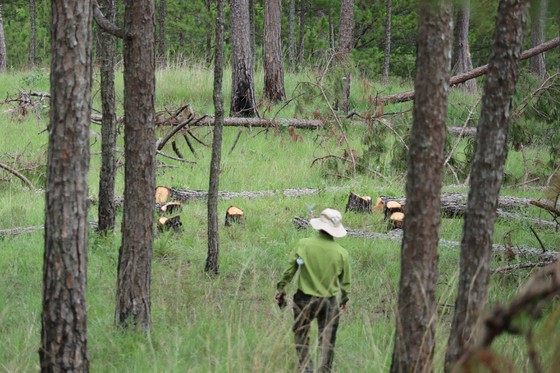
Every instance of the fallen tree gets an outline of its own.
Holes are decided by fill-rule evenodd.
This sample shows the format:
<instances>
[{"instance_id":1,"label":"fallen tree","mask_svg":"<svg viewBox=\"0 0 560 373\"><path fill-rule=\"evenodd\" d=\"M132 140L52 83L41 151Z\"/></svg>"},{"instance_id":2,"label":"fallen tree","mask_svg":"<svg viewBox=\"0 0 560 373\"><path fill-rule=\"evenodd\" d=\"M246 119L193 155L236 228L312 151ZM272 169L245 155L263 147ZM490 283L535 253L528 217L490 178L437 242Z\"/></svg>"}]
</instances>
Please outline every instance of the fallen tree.
<instances>
[{"instance_id":1,"label":"fallen tree","mask_svg":"<svg viewBox=\"0 0 560 373\"><path fill-rule=\"evenodd\" d=\"M457 85L486 74L488 70L488 66L487 64L464 73L451 77L449 83L450 87ZM537 55L543 53L560 45L560 37L555 38L535 47L528 49L521 54L520 60L528 59ZM381 104L392 103L405 102L414 100L415 92L413 91L394 94L378 97L377 99Z\"/></svg>"}]
</instances>

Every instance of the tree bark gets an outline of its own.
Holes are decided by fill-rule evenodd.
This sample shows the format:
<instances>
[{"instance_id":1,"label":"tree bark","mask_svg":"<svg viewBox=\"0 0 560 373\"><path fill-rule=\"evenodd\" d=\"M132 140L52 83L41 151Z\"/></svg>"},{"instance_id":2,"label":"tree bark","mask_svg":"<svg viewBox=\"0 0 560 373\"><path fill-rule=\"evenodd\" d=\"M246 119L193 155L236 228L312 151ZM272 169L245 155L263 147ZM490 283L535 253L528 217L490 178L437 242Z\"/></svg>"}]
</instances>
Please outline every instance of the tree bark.
<instances>
[{"instance_id":1,"label":"tree bark","mask_svg":"<svg viewBox=\"0 0 560 373\"><path fill-rule=\"evenodd\" d=\"M445 362L446 370L450 371L457 360L474 342L475 329L483 307L486 303L490 270L490 256L492 248L493 231L507 148L507 138L511 112L512 100L518 75L518 68L523 42L523 32L527 19L527 0L500 0L493 45L489 61L487 81L485 86L478 129L476 149L471 174L471 183L467 205L467 211L461 244L460 269L458 292Z\"/></svg>"},{"instance_id":2,"label":"tree bark","mask_svg":"<svg viewBox=\"0 0 560 373\"><path fill-rule=\"evenodd\" d=\"M36 58L36 5L35 0L29 0L30 25L30 33L28 61L28 68L35 68Z\"/></svg>"},{"instance_id":3,"label":"tree bark","mask_svg":"<svg viewBox=\"0 0 560 373\"><path fill-rule=\"evenodd\" d=\"M289 6L289 10L288 33L288 47L289 69L292 74L296 71L295 66L296 55L295 34L295 16L296 8L295 6L296 0L290 0Z\"/></svg>"},{"instance_id":4,"label":"tree bark","mask_svg":"<svg viewBox=\"0 0 560 373\"><path fill-rule=\"evenodd\" d=\"M119 253L115 319L116 325L125 327L132 326L147 330L151 324L151 301L150 297L154 218L153 214L155 181L155 139L154 116L155 68L154 36L155 32L154 0L125 0L124 76L125 144L125 185L122 230L122 243Z\"/></svg>"},{"instance_id":5,"label":"tree bark","mask_svg":"<svg viewBox=\"0 0 560 373\"><path fill-rule=\"evenodd\" d=\"M285 99L283 63L281 33L282 7L282 0L265 0L264 19L264 99L276 103Z\"/></svg>"},{"instance_id":6,"label":"tree bark","mask_svg":"<svg viewBox=\"0 0 560 373\"><path fill-rule=\"evenodd\" d=\"M232 69L232 88L230 114L232 116L238 116L251 117L258 116L254 88L254 70L250 34L249 11L248 0L231 0L230 12L231 26Z\"/></svg>"},{"instance_id":7,"label":"tree bark","mask_svg":"<svg viewBox=\"0 0 560 373\"><path fill-rule=\"evenodd\" d=\"M415 86L417 96L414 103L406 189L407 206L402 245L401 268L395 338L391 372L432 371L435 342L436 295L438 230L440 225L440 197L442 180L449 80L450 75L451 35L452 13L450 3L444 0L438 1L422 0L420 4Z\"/></svg>"},{"instance_id":8,"label":"tree bark","mask_svg":"<svg viewBox=\"0 0 560 373\"><path fill-rule=\"evenodd\" d=\"M7 70L7 54L5 41L5 37L3 25L2 10L2 5L0 2L0 72L6 72Z\"/></svg>"},{"instance_id":9,"label":"tree bark","mask_svg":"<svg viewBox=\"0 0 560 373\"><path fill-rule=\"evenodd\" d=\"M473 69L472 60L470 54L468 36L470 17L470 0L465 0L459 4L459 8L456 14L456 19L454 33L453 56L453 70L454 75L463 74ZM477 86L476 81L471 79L461 84L461 86L466 92L475 93L477 90Z\"/></svg>"},{"instance_id":10,"label":"tree bark","mask_svg":"<svg viewBox=\"0 0 560 373\"><path fill-rule=\"evenodd\" d=\"M43 294L41 344L39 351L41 370L50 372L65 371L88 372L89 368L87 349L87 313L86 294L88 233L87 208L89 157L89 120L91 111L92 39L92 6L90 1L67 0L52 2L51 8L52 21L51 32L51 68L50 75L51 93L49 139L47 169L45 219L45 243L43 273Z\"/></svg>"},{"instance_id":11,"label":"tree bark","mask_svg":"<svg viewBox=\"0 0 560 373\"><path fill-rule=\"evenodd\" d=\"M390 62L391 50L391 34L392 12L392 0L386 0L386 8L385 31L385 39L384 60L382 78L384 84L388 83L389 75Z\"/></svg>"},{"instance_id":12,"label":"tree bark","mask_svg":"<svg viewBox=\"0 0 560 373\"><path fill-rule=\"evenodd\" d=\"M115 76L114 72L115 58L115 45L114 36L104 31L100 30L99 38L100 48L98 52L101 61L100 74L101 81L100 86L102 103L101 156L101 167L99 185L98 228L100 232L107 232L115 230L116 209L114 203L115 192L116 162L115 156L117 135L116 102L115 95ZM116 18L116 0L99 0L100 8L110 22L114 23Z\"/></svg>"},{"instance_id":13,"label":"tree bark","mask_svg":"<svg viewBox=\"0 0 560 373\"><path fill-rule=\"evenodd\" d=\"M205 267L205 271L217 275L219 271L219 234L218 211L217 207L218 203L220 165L221 157L222 135L224 113L222 91L223 66L224 62L223 51L224 46L225 10L224 0L217 0L216 37L216 48L214 68L214 77L213 98L215 109L215 115L214 134L212 146L212 154L210 166L210 175L207 208L208 206L208 253Z\"/></svg>"},{"instance_id":14,"label":"tree bark","mask_svg":"<svg viewBox=\"0 0 560 373\"><path fill-rule=\"evenodd\" d=\"M303 67L304 56L305 50L305 26L307 7L307 0L300 0L299 17L299 37L297 57L298 63L299 68Z\"/></svg>"},{"instance_id":15,"label":"tree bark","mask_svg":"<svg viewBox=\"0 0 560 373\"><path fill-rule=\"evenodd\" d=\"M547 0L536 0L531 2L530 8L531 30L531 47L535 47L543 43L545 39L546 16L548 4ZM536 75L542 80L544 80L546 75L545 58L545 54L540 54L531 58L529 64L529 70Z\"/></svg>"},{"instance_id":16,"label":"tree bark","mask_svg":"<svg viewBox=\"0 0 560 373\"><path fill-rule=\"evenodd\" d=\"M342 0L340 10L339 45L338 43L339 51L339 60L343 63L349 64L348 54L350 54L352 49L352 36L354 25L354 0ZM350 96L351 76L349 70L345 73L342 96L342 109L345 114L349 114ZM349 66L345 66L347 70Z\"/></svg>"},{"instance_id":17,"label":"tree bark","mask_svg":"<svg viewBox=\"0 0 560 373\"><path fill-rule=\"evenodd\" d=\"M157 48L158 52L158 56L161 61L165 58L166 52L166 44L165 46L166 32L165 28L166 20L166 0L159 0L157 18L158 27Z\"/></svg>"}]
</instances>

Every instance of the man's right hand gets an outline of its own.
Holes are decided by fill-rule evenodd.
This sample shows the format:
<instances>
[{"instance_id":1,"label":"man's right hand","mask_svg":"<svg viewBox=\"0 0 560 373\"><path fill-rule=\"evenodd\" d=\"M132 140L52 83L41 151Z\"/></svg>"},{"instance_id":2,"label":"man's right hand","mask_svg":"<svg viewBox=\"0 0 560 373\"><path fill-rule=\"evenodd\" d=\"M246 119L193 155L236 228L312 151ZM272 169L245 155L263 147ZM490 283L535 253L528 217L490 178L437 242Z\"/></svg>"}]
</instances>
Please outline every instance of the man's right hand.
<instances>
[{"instance_id":1,"label":"man's right hand","mask_svg":"<svg viewBox=\"0 0 560 373\"><path fill-rule=\"evenodd\" d=\"M274 295L275 302L280 308L284 308L287 304L285 298L286 294L287 293L283 291L281 292L276 292L275 297Z\"/></svg>"}]
</instances>

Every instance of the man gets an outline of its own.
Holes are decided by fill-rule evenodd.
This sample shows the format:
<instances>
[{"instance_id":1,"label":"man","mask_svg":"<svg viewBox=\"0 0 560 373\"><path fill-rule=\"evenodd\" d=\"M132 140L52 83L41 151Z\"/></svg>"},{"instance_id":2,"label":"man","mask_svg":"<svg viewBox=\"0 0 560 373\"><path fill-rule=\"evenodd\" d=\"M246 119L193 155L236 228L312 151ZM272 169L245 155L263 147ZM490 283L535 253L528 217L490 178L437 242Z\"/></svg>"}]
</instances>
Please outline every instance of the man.
<instances>
[{"instance_id":1,"label":"man","mask_svg":"<svg viewBox=\"0 0 560 373\"><path fill-rule=\"evenodd\" d=\"M292 279L299 269L299 274L297 282L298 289L293 298L293 307L295 322L293 326L295 337L296 351L298 355L300 371L313 372L313 367L309 357L309 333L311 322L316 318L318 323L320 354L320 365L319 372L328 372L332 369L333 355L340 312L347 304L351 278L348 252L333 239L337 237L343 237L347 233L342 224L342 217L339 211L327 208L321 212L320 218L310 220L311 226L319 233L315 236L300 240L297 244L294 251L290 257L288 266L277 286L275 301L281 306L285 303L284 298L286 294L284 288Z\"/></svg>"}]
</instances>

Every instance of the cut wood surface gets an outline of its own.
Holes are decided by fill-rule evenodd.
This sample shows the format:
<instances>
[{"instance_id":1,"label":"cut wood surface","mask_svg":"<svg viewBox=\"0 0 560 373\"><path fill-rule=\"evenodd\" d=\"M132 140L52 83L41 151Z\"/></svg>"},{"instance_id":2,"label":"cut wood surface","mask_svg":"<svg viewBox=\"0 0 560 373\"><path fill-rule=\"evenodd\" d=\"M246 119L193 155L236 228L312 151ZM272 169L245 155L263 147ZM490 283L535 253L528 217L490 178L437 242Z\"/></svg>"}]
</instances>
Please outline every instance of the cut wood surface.
<instances>
[{"instance_id":1,"label":"cut wood surface","mask_svg":"<svg viewBox=\"0 0 560 373\"><path fill-rule=\"evenodd\" d=\"M543 250L535 248L518 246L513 247L497 244L493 244L493 252L496 254L501 254L510 255L512 253L521 257L529 255L547 261L553 261L557 259L559 252L550 250L543 252ZM367 232L345 226L349 237L390 240L401 242L402 240L402 230L398 229L390 231L386 233ZM307 229L309 226L309 220L296 216L293 220L295 227L299 229ZM439 242L439 246L450 248L460 248L460 242L440 239Z\"/></svg>"},{"instance_id":2,"label":"cut wood surface","mask_svg":"<svg viewBox=\"0 0 560 373\"><path fill-rule=\"evenodd\" d=\"M359 212L372 213L372 201L371 197L367 196L361 196L354 193L350 192L347 204L345 210L346 212L350 211Z\"/></svg>"},{"instance_id":3,"label":"cut wood surface","mask_svg":"<svg viewBox=\"0 0 560 373\"><path fill-rule=\"evenodd\" d=\"M235 206L229 206L226 212L225 221L225 226L230 226L234 223L239 223L243 222L244 214L244 212L239 208Z\"/></svg>"}]
</instances>

